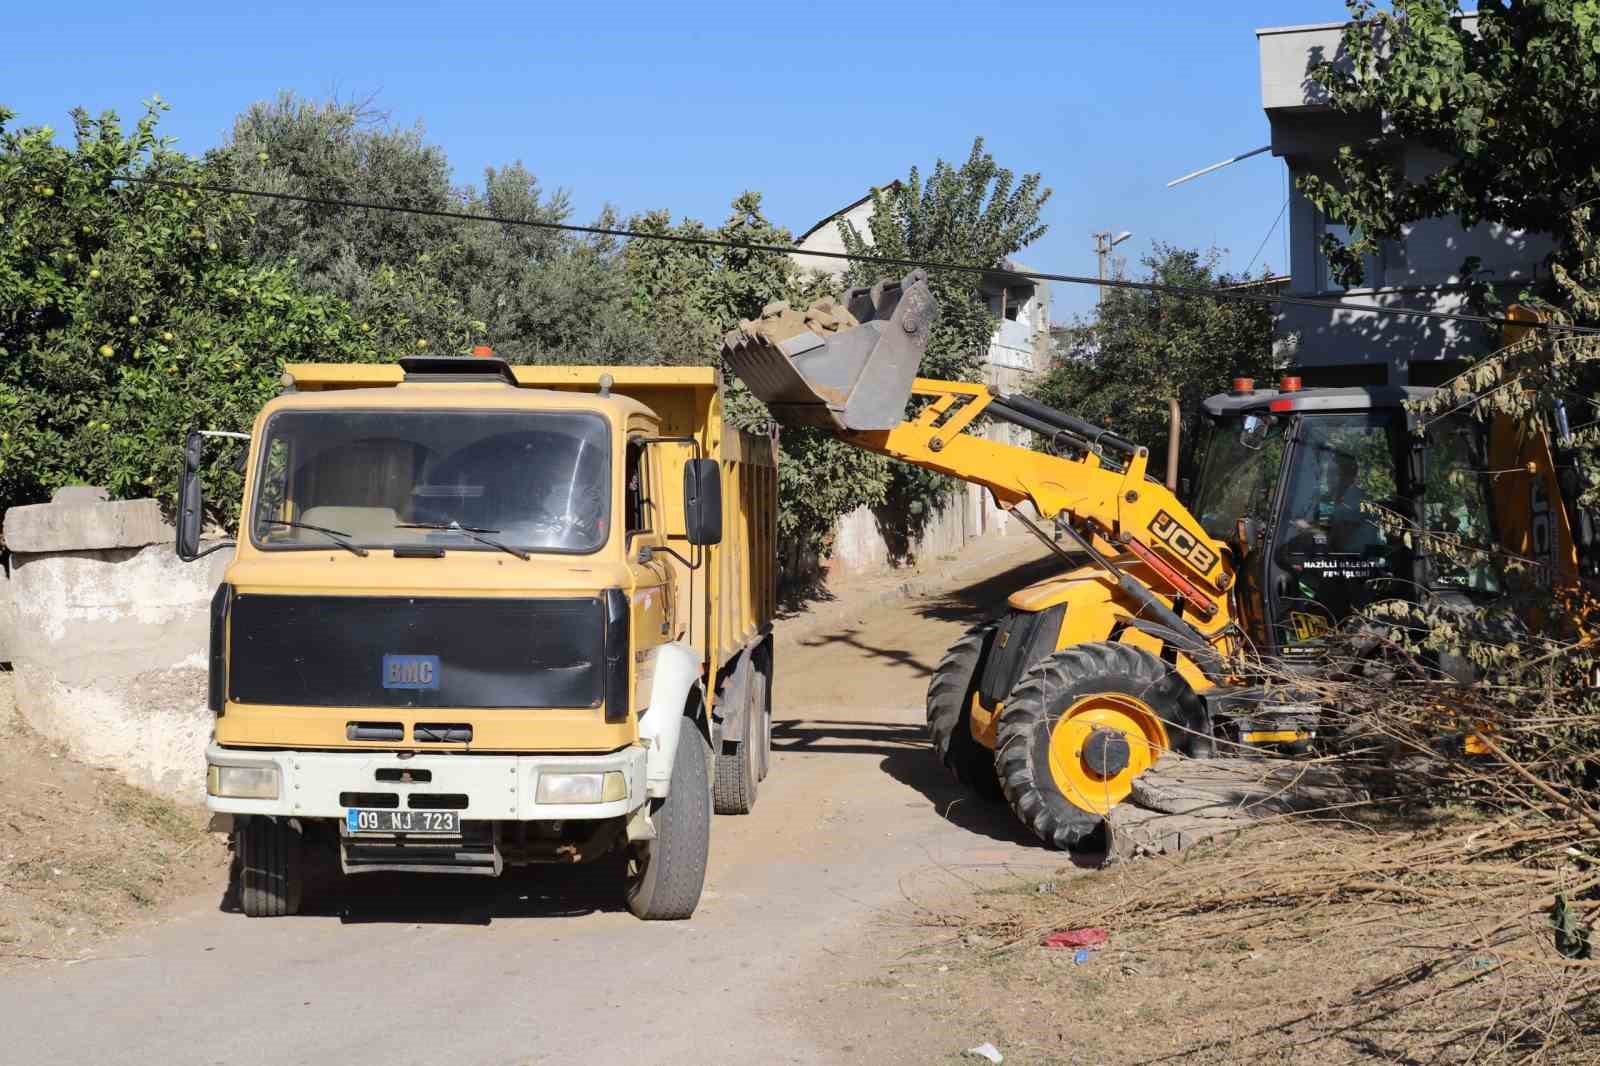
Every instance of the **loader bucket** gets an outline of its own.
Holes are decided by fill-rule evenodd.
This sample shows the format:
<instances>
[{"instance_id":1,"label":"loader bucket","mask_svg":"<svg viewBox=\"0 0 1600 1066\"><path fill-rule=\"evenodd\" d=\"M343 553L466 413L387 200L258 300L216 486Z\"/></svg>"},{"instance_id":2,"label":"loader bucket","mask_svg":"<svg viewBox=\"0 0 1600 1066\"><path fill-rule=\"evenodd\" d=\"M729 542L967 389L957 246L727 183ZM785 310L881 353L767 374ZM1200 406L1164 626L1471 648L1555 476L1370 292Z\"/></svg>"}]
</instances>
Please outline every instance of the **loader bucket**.
<instances>
[{"instance_id":1,"label":"loader bucket","mask_svg":"<svg viewBox=\"0 0 1600 1066\"><path fill-rule=\"evenodd\" d=\"M901 422L938 309L923 272L918 269L899 281L848 290L840 302L828 297L800 311L783 302L766 306L759 320L745 322L725 337L722 350L734 373L764 402L780 423L839 432L887 430Z\"/></svg>"}]
</instances>

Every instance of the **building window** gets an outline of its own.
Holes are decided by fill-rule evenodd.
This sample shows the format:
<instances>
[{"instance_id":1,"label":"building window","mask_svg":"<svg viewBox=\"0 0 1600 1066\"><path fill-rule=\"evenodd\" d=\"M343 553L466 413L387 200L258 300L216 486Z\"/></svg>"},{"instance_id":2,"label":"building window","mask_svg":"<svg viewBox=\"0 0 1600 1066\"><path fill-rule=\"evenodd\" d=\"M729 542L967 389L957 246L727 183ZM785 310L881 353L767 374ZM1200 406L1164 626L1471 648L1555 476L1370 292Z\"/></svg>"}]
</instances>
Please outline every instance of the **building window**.
<instances>
[{"instance_id":1,"label":"building window","mask_svg":"<svg viewBox=\"0 0 1600 1066\"><path fill-rule=\"evenodd\" d=\"M1347 287L1338 282L1331 264L1323 250L1323 236L1332 235L1347 246L1352 240L1352 229L1347 225L1330 221L1319 215L1315 235L1314 251L1317 267L1317 292L1336 293L1347 291ZM1364 256L1362 262L1363 274L1362 289L1382 288L1384 284L1383 276L1385 253L1390 242L1380 242L1380 253Z\"/></svg>"}]
</instances>

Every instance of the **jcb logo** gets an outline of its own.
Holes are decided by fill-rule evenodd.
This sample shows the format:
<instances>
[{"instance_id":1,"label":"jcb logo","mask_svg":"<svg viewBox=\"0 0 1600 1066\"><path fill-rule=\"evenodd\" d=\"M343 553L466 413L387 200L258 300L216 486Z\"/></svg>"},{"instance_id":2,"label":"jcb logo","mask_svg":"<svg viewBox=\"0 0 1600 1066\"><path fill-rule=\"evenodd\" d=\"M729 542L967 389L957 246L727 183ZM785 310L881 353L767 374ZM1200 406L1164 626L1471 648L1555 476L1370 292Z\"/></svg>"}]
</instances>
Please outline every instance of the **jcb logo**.
<instances>
[{"instance_id":1,"label":"jcb logo","mask_svg":"<svg viewBox=\"0 0 1600 1066\"><path fill-rule=\"evenodd\" d=\"M1217 561L1217 554L1204 545L1196 535L1190 532L1164 511L1160 511L1148 527L1151 533L1202 574L1206 574Z\"/></svg>"},{"instance_id":2,"label":"jcb logo","mask_svg":"<svg viewBox=\"0 0 1600 1066\"><path fill-rule=\"evenodd\" d=\"M1318 615L1299 612L1290 612L1289 619L1295 642L1308 642L1326 635L1329 630L1329 625L1326 619Z\"/></svg>"}]
</instances>

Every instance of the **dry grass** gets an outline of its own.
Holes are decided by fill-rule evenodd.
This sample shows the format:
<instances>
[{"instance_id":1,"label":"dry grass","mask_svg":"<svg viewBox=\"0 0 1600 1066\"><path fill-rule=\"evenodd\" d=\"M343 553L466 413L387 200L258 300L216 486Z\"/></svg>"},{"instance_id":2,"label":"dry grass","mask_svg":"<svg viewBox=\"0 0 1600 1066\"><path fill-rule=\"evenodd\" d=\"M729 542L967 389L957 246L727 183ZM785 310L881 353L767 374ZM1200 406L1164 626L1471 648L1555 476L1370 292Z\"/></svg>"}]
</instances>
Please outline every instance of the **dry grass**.
<instances>
[{"instance_id":1,"label":"dry grass","mask_svg":"<svg viewBox=\"0 0 1600 1066\"><path fill-rule=\"evenodd\" d=\"M1230 842L1203 844L1177 856L1137 861L1048 884L1022 881L914 909L913 923L921 942L903 961L943 987L948 998L929 1000L950 1024L999 1043L1011 1063L1595 1063L1600 1056L1600 934L1600 801L1585 779L1600 763L1595 689L1580 681L1593 669L1586 642L1544 644L1526 638L1485 684L1458 687L1402 662L1416 647L1382 648L1383 677L1312 680L1284 673L1275 679L1290 698L1325 707L1322 729L1334 738L1317 761L1367 786L1371 800L1335 811L1263 820ZM1111 944L1080 965L1072 953L1040 945L1049 931L1089 926L1109 929ZM1455 731L1474 736L1484 753L1470 757L1440 740ZM1571 936L1559 941L1552 921L1558 898L1569 913Z\"/></svg>"},{"instance_id":2,"label":"dry grass","mask_svg":"<svg viewBox=\"0 0 1600 1066\"><path fill-rule=\"evenodd\" d=\"M0 781L6 782L4 810L0 810L0 969L33 961L83 957L98 938L131 925L169 901L222 882L227 850L220 840L206 834L204 809L179 805L120 782L112 773L75 762L62 749L31 732L14 713L10 696L11 674L0 674Z\"/></svg>"},{"instance_id":3,"label":"dry grass","mask_svg":"<svg viewBox=\"0 0 1600 1066\"><path fill-rule=\"evenodd\" d=\"M1405 824L1378 826L1261 827L1230 843L1078 876L1065 868L1050 880L1025 879L916 908L911 926L919 942L900 959L901 977L942 991L922 998L951 1026L1000 1044L1010 1062L1136 1063L1593 1061L1600 1034L1595 995L1600 967L1555 954L1546 910L1555 875L1528 886L1518 864L1495 860L1502 847L1538 838L1480 818L1441 812L1422 831ZM1041 946L1049 931L1088 926L1107 928L1111 942L1080 965L1071 951Z\"/></svg>"}]
</instances>

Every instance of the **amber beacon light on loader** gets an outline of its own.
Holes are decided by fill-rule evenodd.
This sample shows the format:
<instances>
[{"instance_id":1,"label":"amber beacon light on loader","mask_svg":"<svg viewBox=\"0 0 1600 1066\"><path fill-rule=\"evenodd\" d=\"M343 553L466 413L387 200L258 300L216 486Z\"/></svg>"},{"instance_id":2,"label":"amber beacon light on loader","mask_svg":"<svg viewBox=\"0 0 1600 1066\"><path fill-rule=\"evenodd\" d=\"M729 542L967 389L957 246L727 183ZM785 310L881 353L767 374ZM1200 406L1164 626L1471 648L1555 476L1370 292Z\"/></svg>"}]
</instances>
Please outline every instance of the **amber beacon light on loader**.
<instances>
[{"instance_id":1,"label":"amber beacon light on loader","mask_svg":"<svg viewBox=\"0 0 1600 1066\"><path fill-rule=\"evenodd\" d=\"M971 629L941 660L927 693L928 726L935 752L960 780L981 793L1004 798L1043 841L1064 849L1085 842L1163 751L1204 758L1221 750L1297 753L1314 748L1327 727L1315 703L1295 699L1293 685L1268 688L1245 666L1247 650L1292 672L1317 670L1332 634L1378 599L1467 605L1500 595L1493 572L1427 553L1427 539L1396 536L1374 517L1383 512L1470 545L1497 546L1536 558L1557 581L1576 575L1577 555L1549 449L1542 436L1455 415L1420 424L1406 405L1430 390L1406 387L1304 388L1292 377L1272 391L1245 379L1204 402L1195 481L1180 500L1176 483L1148 476L1149 450L1089 421L983 385L918 378L916 371L938 312L924 275L917 272L802 309L776 304L725 337L723 353L732 368L784 424L817 427L852 445L975 483L1070 562L1066 571L1012 594L1001 619ZM981 417L1032 430L1036 449L988 439L973 431Z\"/></svg>"}]
</instances>

